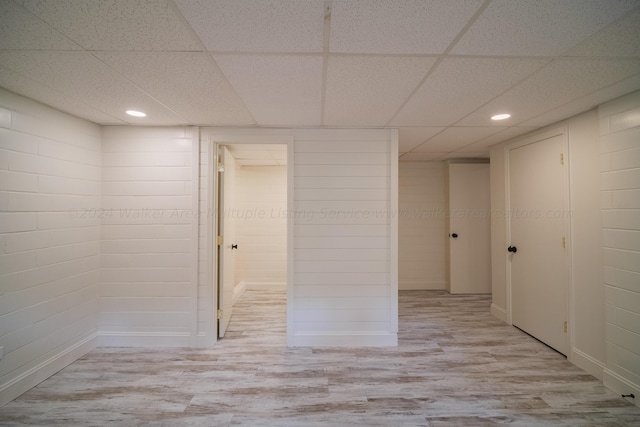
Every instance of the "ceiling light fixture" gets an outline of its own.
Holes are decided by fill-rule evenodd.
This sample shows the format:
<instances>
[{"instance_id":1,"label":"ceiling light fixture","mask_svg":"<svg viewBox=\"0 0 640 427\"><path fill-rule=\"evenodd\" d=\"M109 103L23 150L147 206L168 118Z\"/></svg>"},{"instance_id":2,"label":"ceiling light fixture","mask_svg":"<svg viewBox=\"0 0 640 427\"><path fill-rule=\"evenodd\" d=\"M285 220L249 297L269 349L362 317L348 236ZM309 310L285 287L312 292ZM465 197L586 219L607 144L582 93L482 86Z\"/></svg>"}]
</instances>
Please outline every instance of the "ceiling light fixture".
<instances>
[{"instance_id":1,"label":"ceiling light fixture","mask_svg":"<svg viewBox=\"0 0 640 427\"><path fill-rule=\"evenodd\" d=\"M504 114L498 114L491 117L491 120L498 121L507 119L511 117L511 115L507 113L502 113Z\"/></svg>"},{"instance_id":2,"label":"ceiling light fixture","mask_svg":"<svg viewBox=\"0 0 640 427\"><path fill-rule=\"evenodd\" d=\"M146 117L146 114L143 112L138 111L134 110L128 110L125 112L129 115L136 117Z\"/></svg>"}]
</instances>

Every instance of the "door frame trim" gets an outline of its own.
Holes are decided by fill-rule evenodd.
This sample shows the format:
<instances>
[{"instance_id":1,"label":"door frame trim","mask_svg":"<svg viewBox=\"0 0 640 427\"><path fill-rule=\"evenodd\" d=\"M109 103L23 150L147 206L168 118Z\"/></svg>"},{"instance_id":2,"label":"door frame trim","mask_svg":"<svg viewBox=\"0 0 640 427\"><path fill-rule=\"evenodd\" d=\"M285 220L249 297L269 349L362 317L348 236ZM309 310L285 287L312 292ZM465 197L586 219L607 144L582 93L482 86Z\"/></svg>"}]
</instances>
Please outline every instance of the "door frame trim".
<instances>
[{"instance_id":1,"label":"door frame trim","mask_svg":"<svg viewBox=\"0 0 640 427\"><path fill-rule=\"evenodd\" d=\"M198 323L204 326L198 332L198 345L202 347L210 347L215 345L218 340L216 313L217 302L217 269L215 261L218 255L218 248L215 241L218 231L215 216L216 201L218 196L217 183L217 171L212 173L214 166L218 163L217 150L218 145L265 144L287 144L287 212L294 212L294 135L289 129L257 129L211 128L201 128L200 149L201 154L206 148L206 169L200 171L200 178L201 184L198 192L198 196L206 199L206 220L200 224L205 228L199 234L204 240L200 246L201 253L198 258L203 257L207 260L205 269L200 273L201 279L198 284L198 299L203 301L204 310L199 310L198 317ZM293 332L293 304L295 300L293 296L294 250L293 238L294 230L294 215L287 215L287 342L290 343ZM199 212L203 213L205 207L201 205Z\"/></svg>"},{"instance_id":2,"label":"door frame trim","mask_svg":"<svg viewBox=\"0 0 640 427\"><path fill-rule=\"evenodd\" d=\"M561 125L541 132L535 132L504 146L504 170L506 230L506 244L511 244L511 223L510 219L511 213L510 188L510 151L528 145L544 141L561 135L564 158L563 181L564 211L571 213L569 145L568 129L567 125ZM565 283L566 307L568 330L566 337L567 359L572 360L572 351L575 340L572 326L575 318L574 311L574 290L572 275L571 214L564 217L564 224L566 243ZM511 262L507 259L506 266L506 322L512 326L512 299ZM505 251L504 257L508 256Z\"/></svg>"}]
</instances>

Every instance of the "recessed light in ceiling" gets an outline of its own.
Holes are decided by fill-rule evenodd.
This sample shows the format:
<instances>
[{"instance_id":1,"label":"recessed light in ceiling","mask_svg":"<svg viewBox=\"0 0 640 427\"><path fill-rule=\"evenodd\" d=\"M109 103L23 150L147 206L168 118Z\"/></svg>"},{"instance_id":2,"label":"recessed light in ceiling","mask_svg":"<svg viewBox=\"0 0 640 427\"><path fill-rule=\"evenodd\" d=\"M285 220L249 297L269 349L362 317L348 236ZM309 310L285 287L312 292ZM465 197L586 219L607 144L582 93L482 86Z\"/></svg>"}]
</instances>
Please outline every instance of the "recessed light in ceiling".
<instances>
[{"instance_id":1,"label":"recessed light in ceiling","mask_svg":"<svg viewBox=\"0 0 640 427\"><path fill-rule=\"evenodd\" d=\"M498 114L491 117L491 120L498 121L507 119L511 117L511 115L507 113L502 113L504 114Z\"/></svg>"},{"instance_id":2,"label":"recessed light in ceiling","mask_svg":"<svg viewBox=\"0 0 640 427\"><path fill-rule=\"evenodd\" d=\"M125 112L129 115L136 117L146 117L146 114L143 112L138 111L134 110L128 110Z\"/></svg>"}]
</instances>

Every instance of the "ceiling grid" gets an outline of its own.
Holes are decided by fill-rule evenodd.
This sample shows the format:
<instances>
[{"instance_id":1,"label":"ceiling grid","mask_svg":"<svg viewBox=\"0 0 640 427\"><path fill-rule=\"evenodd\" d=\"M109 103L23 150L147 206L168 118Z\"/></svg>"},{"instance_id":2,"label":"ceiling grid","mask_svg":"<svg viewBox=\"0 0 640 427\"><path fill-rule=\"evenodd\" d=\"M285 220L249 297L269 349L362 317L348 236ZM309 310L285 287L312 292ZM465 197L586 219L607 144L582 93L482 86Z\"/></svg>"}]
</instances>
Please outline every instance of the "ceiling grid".
<instances>
[{"instance_id":1,"label":"ceiling grid","mask_svg":"<svg viewBox=\"0 0 640 427\"><path fill-rule=\"evenodd\" d=\"M640 0L342 0L56 0L7 0L0 2L0 86L104 126L121 124L289 127L344 127L399 128L402 161L439 160L460 157L487 157L489 146L569 117L640 88ZM491 114L511 112L511 118L497 124L490 121ZM147 118L135 118L125 115L125 109L145 110Z\"/></svg>"}]
</instances>

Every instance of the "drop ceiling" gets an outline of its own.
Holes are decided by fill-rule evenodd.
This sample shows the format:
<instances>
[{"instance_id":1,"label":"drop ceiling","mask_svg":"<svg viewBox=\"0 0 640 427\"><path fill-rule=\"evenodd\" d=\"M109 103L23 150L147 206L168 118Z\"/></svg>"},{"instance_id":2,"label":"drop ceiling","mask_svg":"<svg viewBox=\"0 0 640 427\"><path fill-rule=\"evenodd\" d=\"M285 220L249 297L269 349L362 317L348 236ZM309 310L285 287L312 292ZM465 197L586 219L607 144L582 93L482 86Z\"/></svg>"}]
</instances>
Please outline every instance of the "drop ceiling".
<instances>
[{"instance_id":1,"label":"drop ceiling","mask_svg":"<svg viewBox=\"0 0 640 427\"><path fill-rule=\"evenodd\" d=\"M590 109L606 101L640 89L640 0L54 0L1 0L0 5L0 86L101 125L186 125L264 127L358 127L399 129L401 160L414 161L487 156L489 146ZM491 122L490 115L507 111L513 116L504 122ZM145 119L125 115L128 108L147 112Z\"/></svg>"}]
</instances>

